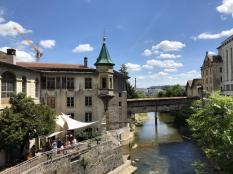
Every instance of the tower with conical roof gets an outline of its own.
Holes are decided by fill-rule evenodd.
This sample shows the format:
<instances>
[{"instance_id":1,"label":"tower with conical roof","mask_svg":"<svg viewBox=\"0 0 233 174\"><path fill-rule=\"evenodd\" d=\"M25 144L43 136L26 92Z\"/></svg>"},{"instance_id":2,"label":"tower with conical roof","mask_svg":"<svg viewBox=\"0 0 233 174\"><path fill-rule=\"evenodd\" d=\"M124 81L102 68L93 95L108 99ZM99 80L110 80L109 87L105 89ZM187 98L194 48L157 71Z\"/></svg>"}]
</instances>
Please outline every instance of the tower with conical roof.
<instances>
[{"instance_id":1,"label":"tower with conical roof","mask_svg":"<svg viewBox=\"0 0 233 174\"><path fill-rule=\"evenodd\" d=\"M104 35L103 40L102 47L99 55L95 63L96 68L98 75L98 97L101 98L102 101L104 105L104 111L102 121L102 125L103 129L107 129L108 130L109 115L108 108L108 104L110 100L114 97L114 87L113 72L114 74L113 68L115 64L113 62L108 51L106 44L106 38Z\"/></svg>"},{"instance_id":2,"label":"tower with conical roof","mask_svg":"<svg viewBox=\"0 0 233 174\"><path fill-rule=\"evenodd\" d=\"M106 38L104 35L103 40L103 42L101 50L98 58L97 59L96 64L95 62L95 66L111 66L113 67L115 65L111 59L111 58L106 45Z\"/></svg>"}]
</instances>

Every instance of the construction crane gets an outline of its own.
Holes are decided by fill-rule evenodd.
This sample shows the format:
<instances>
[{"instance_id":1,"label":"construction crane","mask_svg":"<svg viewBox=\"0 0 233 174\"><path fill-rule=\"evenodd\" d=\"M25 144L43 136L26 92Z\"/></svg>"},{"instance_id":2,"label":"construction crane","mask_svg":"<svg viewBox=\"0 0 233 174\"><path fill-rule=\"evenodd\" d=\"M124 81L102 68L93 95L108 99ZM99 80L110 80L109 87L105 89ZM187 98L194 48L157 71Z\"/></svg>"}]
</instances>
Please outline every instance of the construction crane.
<instances>
[{"instance_id":1,"label":"construction crane","mask_svg":"<svg viewBox=\"0 0 233 174\"><path fill-rule=\"evenodd\" d=\"M19 34L20 34L24 41L25 40L28 44L29 45L30 45L36 53L35 56L37 63L39 60L43 55L42 51L41 53L41 48L40 48L35 44L34 44L32 40L28 39L25 35L25 33L24 33L15 26L13 27L15 31Z\"/></svg>"}]
</instances>

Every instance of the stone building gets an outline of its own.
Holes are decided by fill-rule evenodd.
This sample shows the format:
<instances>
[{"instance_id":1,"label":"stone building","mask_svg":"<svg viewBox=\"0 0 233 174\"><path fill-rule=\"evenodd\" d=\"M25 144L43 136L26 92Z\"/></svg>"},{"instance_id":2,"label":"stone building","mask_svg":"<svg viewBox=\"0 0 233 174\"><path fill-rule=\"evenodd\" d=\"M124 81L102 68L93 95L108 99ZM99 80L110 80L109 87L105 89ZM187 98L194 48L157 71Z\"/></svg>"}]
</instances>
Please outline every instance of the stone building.
<instances>
[{"instance_id":1,"label":"stone building","mask_svg":"<svg viewBox=\"0 0 233 174\"><path fill-rule=\"evenodd\" d=\"M201 74L202 80L203 90L210 92L219 90L223 89L221 87L222 77L223 61L221 56L219 55L211 55L206 52L206 53L203 64L201 68Z\"/></svg>"},{"instance_id":2,"label":"stone building","mask_svg":"<svg viewBox=\"0 0 233 174\"><path fill-rule=\"evenodd\" d=\"M233 48L233 35L231 36L221 43L221 45L217 48L218 50L218 54L222 57L223 61L223 73L222 88L222 92L224 95L228 95L233 96L233 54L232 50Z\"/></svg>"},{"instance_id":3,"label":"stone building","mask_svg":"<svg viewBox=\"0 0 233 174\"><path fill-rule=\"evenodd\" d=\"M192 80L188 80L186 86L186 95L189 97L202 97L203 92L202 83L202 79L194 79Z\"/></svg>"},{"instance_id":4,"label":"stone building","mask_svg":"<svg viewBox=\"0 0 233 174\"><path fill-rule=\"evenodd\" d=\"M125 85L126 78L122 73L118 72L113 69L114 65L107 50L105 38L104 39L100 53L95 64L96 68L92 68L88 67L88 59L84 58L84 65L74 64L60 64L27 62L16 62L15 57L16 51L8 48L7 53L0 52L0 75L1 77L0 82L1 86L0 91L0 108L2 109L8 105L9 98L13 92L14 93L24 92L27 96L31 96L37 103L42 102L54 109L57 114L63 113L71 115L74 119L85 122L98 121L93 128L100 130L101 128L109 130L121 128L127 126L127 95Z\"/></svg>"}]
</instances>

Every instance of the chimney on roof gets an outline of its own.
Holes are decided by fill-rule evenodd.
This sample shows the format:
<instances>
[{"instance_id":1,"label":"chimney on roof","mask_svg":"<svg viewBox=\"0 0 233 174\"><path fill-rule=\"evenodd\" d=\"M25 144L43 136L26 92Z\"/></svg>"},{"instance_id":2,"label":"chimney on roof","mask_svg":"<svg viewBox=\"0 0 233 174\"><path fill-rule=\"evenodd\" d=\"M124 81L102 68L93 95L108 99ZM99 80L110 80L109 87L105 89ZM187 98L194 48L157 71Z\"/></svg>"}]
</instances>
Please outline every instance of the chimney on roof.
<instances>
[{"instance_id":1,"label":"chimney on roof","mask_svg":"<svg viewBox=\"0 0 233 174\"><path fill-rule=\"evenodd\" d=\"M84 67L88 67L88 58L86 57L84 57Z\"/></svg>"},{"instance_id":2,"label":"chimney on roof","mask_svg":"<svg viewBox=\"0 0 233 174\"><path fill-rule=\"evenodd\" d=\"M7 49L7 55L16 55L16 50L11 48L9 49Z\"/></svg>"},{"instance_id":3,"label":"chimney on roof","mask_svg":"<svg viewBox=\"0 0 233 174\"><path fill-rule=\"evenodd\" d=\"M16 50L11 48L12 49L7 49L6 54L5 54L2 56L0 56L0 61L12 64L16 64Z\"/></svg>"}]
</instances>

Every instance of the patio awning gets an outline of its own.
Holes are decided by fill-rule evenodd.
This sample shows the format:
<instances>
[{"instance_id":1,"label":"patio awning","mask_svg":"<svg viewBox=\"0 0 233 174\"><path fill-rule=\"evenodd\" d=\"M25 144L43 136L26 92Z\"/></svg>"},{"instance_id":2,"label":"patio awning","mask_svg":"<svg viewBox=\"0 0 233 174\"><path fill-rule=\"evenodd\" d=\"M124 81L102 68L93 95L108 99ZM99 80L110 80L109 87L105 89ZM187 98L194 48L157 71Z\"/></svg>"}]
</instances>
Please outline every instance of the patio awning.
<instances>
[{"instance_id":1,"label":"patio awning","mask_svg":"<svg viewBox=\"0 0 233 174\"><path fill-rule=\"evenodd\" d=\"M59 132L55 132L50 134L45 137L49 138L55 136L63 132L64 131L57 131Z\"/></svg>"},{"instance_id":2,"label":"patio awning","mask_svg":"<svg viewBox=\"0 0 233 174\"><path fill-rule=\"evenodd\" d=\"M62 115L57 116L57 118L56 123L58 127L62 128L62 130L70 130L79 129L90 126L98 122L91 122L87 123L85 122L81 122L71 118L70 117L69 115L66 115L62 113Z\"/></svg>"}]
</instances>

